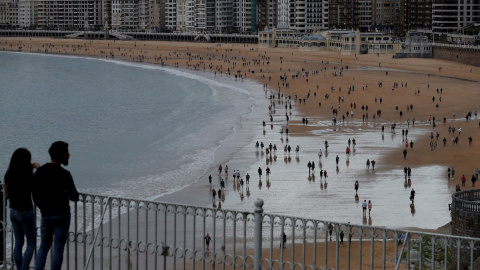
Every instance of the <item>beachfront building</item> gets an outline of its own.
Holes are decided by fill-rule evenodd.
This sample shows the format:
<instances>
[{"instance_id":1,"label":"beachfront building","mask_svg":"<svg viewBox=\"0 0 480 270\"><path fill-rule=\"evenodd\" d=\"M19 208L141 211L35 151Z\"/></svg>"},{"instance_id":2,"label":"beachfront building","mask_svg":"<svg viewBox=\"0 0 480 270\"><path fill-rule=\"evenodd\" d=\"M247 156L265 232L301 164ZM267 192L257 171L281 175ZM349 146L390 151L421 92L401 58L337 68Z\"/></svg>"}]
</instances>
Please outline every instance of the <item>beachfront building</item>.
<instances>
[{"instance_id":1,"label":"beachfront building","mask_svg":"<svg viewBox=\"0 0 480 270\"><path fill-rule=\"evenodd\" d=\"M175 31L176 29L177 24L176 19L176 7L177 1L175 0L166 0L165 3L165 14L164 12L165 20L165 29L171 31Z\"/></svg>"},{"instance_id":2,"label":"beachfront building","mask_svg":"<svg viewBox=\"0 0 480 270\"><path fill-rule=\"evenodd\" d=\"M37 13L38 1L36 0L19 0L18 3L18 25L22 28L35 27L37 23L37 17L38 11Z\"/></svg>"},{"instance_id":3,"label":"beachfront building","mask_svg":"<svg viewBox=\"0 0 480 270\"><path fill-rule=\"evenodd\" d=\"M215 31L219 33L229 33L233 32L233 25L234 19L233 15L234 15L233 1L229 0L217 0L215 4L216 5L215 14Z\"/></svg>"},{"instance_id":4,"label":"beachfront building","mask_svg":"<svg viewBox=\"0 0 480 270\"><path fill-rule=\"evenodd\" d=\"M406 32L413 30L432 30L432 0L405 0L404 7L405 19L403 25Z\"/></svg>"},{"instance_id":5,"label":"beachfront building","mask_svg":"<svg viewBox=\"0 0 480 270\"><path fill-rule=\"evenodd\" d=\"M63 0L43 0L38 2L38 27L48 29L80 30L100 28L103 24L102 15L102 4L100 0L75 0L71 1Z\"/></svg>"},{"instance_id":6,"label":"beachfront building","mask_svg":"<svg viewBox=\"0 0 480 270\"><path fill-rule=\"evenodd\" d=\"M139 21L140 17L139 10L139 6L141 1L129 0L112 0L111 28L115 30L129 30L145 28L145 19L142 15L142 26L140 26ZM143 3L142 5L143 10L145 10L145 6Z\"/></svg>"},{"instance_id":7,"label":"beachfront building","mask_svg":"<svg viewBox=\"0 0 480 270\"><path fill-rule=\"evenodd\" d=\"M259 45L266 47L295 47L304 50L332 50L341 52L342 55L349 55L373 53L375 54L382 53L391 53L399 50L400 44L392 39L391 35L377 32L365 32L346 30L333 30L323 31L315 33L303 35L296 31L286 31L282 29L267 29L259 33Z\"/></svg>"},{"instance_id":8,"label":"beachfront building","mask_svg":"<svg viewBox=\"0 0 480 270\"><path fill-rule=\"evenodd\" d=\"M290 10L289 9L289 0L278 0L277 13L277 23L276 28L279 29L288 29L289 25Z\"/></svg>"},{"instance_id":9,"label":"beachfront building","mask_svg":"<svg viewBox=\"0 0 480 270\"><path fill-rule=\"evenodd\" d=\"M234 13L233 32L238 33L250 33L251 31L251 4L250 0L240 0L234 2Z\"/></svg>"},{"instance_id":10,"label":"beachfront building","mask_svg":"<svg viewBox=\"0 0 480 270\"><path fill-rule=\"evenodd\" d=\"M205 31L206 27L206 22L207 18L206 13L206 1L204 0L199 0L195 2L195 11L196 9L195 15L196 13L195 20L195 26L198 31Z\"/></svg>"},{"instance_id":11,"label":"beachfront building","mask_svg":"<svg viewBox=\"0 0 480 270\"><path fill-rule=\"evenodd\" d=\"M432 44L425 33L421 32L413 31L409 31L406 36L406 40L402 46L402 50L395 53L395 58L431 58L433 54L432 48Z\"/></svg>"},{"instance_id":12,"label":"beachfront building","mask_svg":"<svg viewBox=\"0 0 480 270\"><path fill-rule=\"evenodd\" d=\"M6 28L10 26L10 18L9 14L10 6L10 1L2 0L0 0L0 28Z\"/></svg>"},{"instance_id":13,"label":"beachfront building","mask_svg":"<svg viewBox=\"0 0 480 270\"><path fill-rule=\"evenodd\" d=\"M373 11L372 10L372 0L359 0L358 5L359 12L358 16L359 16L358 20L358 24L359 30L363 32L372 31L374 23L372 15Z\"/></svg>"},{"instance_id":14,"label":"beachfront building","mask_svg":"<svg viewBox=\"0 0 480 270\"><path fill-rule=\"evenodd\" d=\"M400 8L401 10L400 0L377 0L373 3L375 3L375 7L373 10L375 11L373 15L374 19L375 30L384 32L393 33L397 27L402 29L401 24L403 21L400 16Z\"/></svg>"},{"instance_id":15,"label":"beachfront building","mask_svg":"<svg viewBox=\"0 0 480 270\"><path fill-rule=\"evenodd\" d=\"M480 0L433 0L432 7L432 29L433 33L438 35L443 34L455 33L463 30L466 26L476 22L480 22Z\"/></svg>"},{"instance_id":16,"label":"beachfront building","mask_svg":"<svg viewBox=\"0 0 480 270\"><path fill-rule=\"evenodd\" d=\"M310 33L315 32L320 30L324 30L328 29L328 22L329 18L328 9L328 1L318 0L310 0L306 1L290 1L290 14L289 29L297 31L301 33Z\"/></svg>"},{"instance_id":17,"label":"beachfront building","mask_svg":"<svg viewBox=\"0 0 480 270\"><path fill-rule=\"evenodd\" d=\"M359 5L359 0L347 0L349 1L341 0L332 0L328 2L329 4L329 29L357 29L359 25L359 12L360 14Z\"/></svg>"}]
</instances>

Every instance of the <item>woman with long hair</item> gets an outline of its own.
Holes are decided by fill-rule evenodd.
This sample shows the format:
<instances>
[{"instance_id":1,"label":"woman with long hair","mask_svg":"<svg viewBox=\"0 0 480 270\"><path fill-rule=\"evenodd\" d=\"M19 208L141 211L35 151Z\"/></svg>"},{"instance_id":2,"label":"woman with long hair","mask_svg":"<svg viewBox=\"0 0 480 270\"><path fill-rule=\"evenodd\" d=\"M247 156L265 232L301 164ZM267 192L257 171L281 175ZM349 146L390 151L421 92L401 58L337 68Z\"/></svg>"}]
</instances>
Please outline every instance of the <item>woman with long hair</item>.
<instances>
[{"instance_id":1,"label":"woman with long hair","mask_svg":"<svg viewBox=\"0 0 480 270\"><path fill-rule=\"evenodd\" d=\"M31 164L31 153L25 148L20 148L15 150L11 158L5 177L5 195L10 203L10 217L15 239L15 243L13 255L17 269L22 270L29 269L29 265L33 255L36 245L35 219L31 193L32 189L33 169L39 167L38 163ZM27 241L27 248L22 255L22 251L25 241L25 236Z\"/></svg>"}]
</instances>

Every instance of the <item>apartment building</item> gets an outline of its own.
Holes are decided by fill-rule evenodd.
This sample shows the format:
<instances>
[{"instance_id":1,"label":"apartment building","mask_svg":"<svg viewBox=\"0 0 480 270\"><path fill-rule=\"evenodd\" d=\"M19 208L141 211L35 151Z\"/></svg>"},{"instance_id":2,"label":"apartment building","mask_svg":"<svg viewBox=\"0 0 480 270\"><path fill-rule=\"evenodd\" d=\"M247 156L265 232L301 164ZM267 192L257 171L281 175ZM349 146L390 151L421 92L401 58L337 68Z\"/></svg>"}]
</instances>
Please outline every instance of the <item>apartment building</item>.
<instances>
[{"instance_id":1,"label":"apartment building","mask_svg":"<svg viewBox=\"0 0 480 270\"><path fill-rule=\"evenodd\" d=\"M234 22L233 31L236 33L250 33L251 31L251 4L250 0L239 0L234 2Z\"/></svg>"},{"instance_id":2,"label":"apartment building","mask_svg":"<svg viewBox=\"0 0 480 270\"><path fill-rule=\"evenodd\" d=\"M165 5L165 14L164 12L165 19L165 28L170 31L175 31L176 29L177 24L176 17L177 1L175 0L166 0Z\"/></svg>"},{"instance_id":3,"label":"apartment building","mask_svg":"<svg viewBox=\"0 0 480 270\"><path fill-rule=\"evenodd\" d=\"M404 0L404 10L405 18L404 22L405 32L413 30L423 30L432 29L432 0Z\"/></svg>"},{"instance_id":4,"label":"apartment building","mask_svg":"<svg viewBox=\"0 0 480 270\"><path fill-rule=\"evenodd\" d=\"M215 31L219 32L220 33L232 33L233 31L234 19L233 14L234 16L234 9L233 0L216 0L215 7L216 5L215 12Z\"/></svg>"},{"instance_id":5,"label":"apartment building","mask_svg":"<svg viewBox=\"0 0 480 270\"><path fill-rule=\"evenodd\" d=\"M444 34L460 32L464 29L463 28L475 22L480 22L480 0L433 0L432 7L432 31L435 33L446 33Z\"/></svg>"},{"instance_id":6,"label":"apartment building","mask_svg":"<svg viewBox=\"0 0 480 270\"><path fill-rule=\"evenodd\" d=\"M329 3L329 29L357 29L359 25L359 16L360 12L359 7L359 0L330 0Z\"/></svg>"},{"instance_id":7,"label":"apartment building","mask_svg":"<svg viewBox=\"0 0 480 270\"><path fill-rule=\"evenodd\" d=\"M365 32L372 31L374 25L374 21L372 15L374 12L371 8L375 6L374 1L376 0L359 0L358 3L359 12L358 25L359 29L361 32Z\"/></svg>"},{"instance_id":8,"label":"apartment building","mask_svg":"<svg viewBox=\"0 0 480 270\"><path fill-rule=\"evenodd\" d=\"M25 28L30 27L35 27L37 23L37 17L38 11L37 13L38 1L36 0L19 0L18 3L18 23L19 27Z\"/></svg>"},{"instance_id":9,"label":"apartment building","mask_svg":"<svg viewBox=\"0 0 480 270\"><path fill-rule=\"evenodd\" d=\"M71 30L92 29L103 25L102 12L102 4L100 0L46 0L38 2L38 27L49 29L67 29Z\"/></svg>"}]
</instances>

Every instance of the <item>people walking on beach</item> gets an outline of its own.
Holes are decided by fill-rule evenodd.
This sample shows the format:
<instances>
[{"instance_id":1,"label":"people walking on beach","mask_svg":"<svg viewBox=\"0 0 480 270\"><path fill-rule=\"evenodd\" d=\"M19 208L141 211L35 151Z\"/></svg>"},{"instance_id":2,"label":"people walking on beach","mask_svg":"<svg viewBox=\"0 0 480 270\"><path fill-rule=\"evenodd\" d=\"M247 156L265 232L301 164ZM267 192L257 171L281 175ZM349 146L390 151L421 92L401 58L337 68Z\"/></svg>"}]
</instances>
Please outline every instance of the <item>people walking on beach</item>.
<instances>
[{"instance_id":1,"label":"people walking on beach","mask_svg":"<svg viewBox=\"0 0 480 270\"><path fill-rule=\"evenodd\" d=\"M365 216L367 208L367 203L365 199L364 202L362 204L363 213Z\"/></svg>"},{"instance_id":2,"label":"people walking on beach","mask_svg":"<svg viewBox=\"0 0 480 270\"><path fill-rule=\"evenodd\" d=\"M309 175L311 171L311 165L312 167L310 160L307 165L309 171Z\"/></svg>"},{"instance_id":3,"label":"people walking on beach","mask_svg":"<svg viewBox=\"0 0 480 270\"><path fill-rule=\"evenodd\" d=\"M329 233L330 237L330 241L332 241L332 237L334 226L333 228L333 224L330 223L328 226Z\"/></svg>"},{"instance_id":4,"label":"people walking on beach","mask_svg":"<svg viewBox=\"0 0 480 270\"><path fill-rule=\"evenodd\" d=\"M206 249L209 250L209 245L211 241L211 238L208 232L205 237L205 239Z\"/></svg>"},{"instance_id":5,"label":"people walking on beach","mask_svg":"<svg viewBox=\"0 0 480 270\"><path fill-rule=\"evenodd\" d=\"M358 192L359 184L358 180L356 180L354 186L354 188L356 192L357 195Z\"/></svg>"},{"instance_id":6,"label":"people walking on beach","mask_svg":"<svg viewBox=\"0 0 480 270\"><path fill-rule=\"evenodd\" d=\"M262 174L262 170L260 166L258 169L259 178L261 178Z\"/></svg>"},{"instance_id":7,"label":"people walking on beach","mask_svg":"<svg viewBox=\"0 0 480 270\"><path fill-rule=\"evenodd\" d=\"M282 248L286 248L287 237L284 231L282 234L282 242L281 244Z\"/></svg>"},{"instance_id":8,"label":"people walking on beach","mask_svg":"<svg viewBox=\"0 0 480 270\"><path fill-rule=\"evenodd\" d=\"M5 177L5 199L9 200L10 204L10 217L15 241L15 245L13 251L13 256L15 261L16 269L23 270L28 270L36 245L36 237L35 218L32 200L31 198L33 181L33 170L41 166L37 163L31 163L31 153L25 148L18 148L12 155ZM27 246L24 253L22 252L25 241L25 237L27 241Z\"/></svg>"},{"instance_id":9,"label":"people walking on beach","mask_svg":"<svg viewBox=\"0 0 480 270\"><path fill-rule=\"evenodd\" d=\"M337 154L336 159L336 164L338 167L339 161L339 157Z\"/></svg>"},{"instance_id":10,"label":"people walking on beach","mask_svg":"<svg viewBox=\"0 0 480 270\"><path fill-rule=\"evenodd\" d=\"M370 161L371 160L367 159L366 164L367 169L369 169L370 165Z\"/></svg>"},{"instance_id":11,"label":"people walking on beach","mask_svg":"<svg viewBox=\"0 0 480 270\"><path fill-rule=\"evenodd\" d=\"M225 183L224 179L221 179L220 183L221 189L225 189Z\"/></svg>"},{"instance_id":12,"label":"people walking on beach","mask_svg":"<svg viewBox=\"0 0 480 270\"><path fill-rule=\"evenodd\" d=\"M208 180L209 178L209 184L212 184L212 177L210 174Z\"/></svg>"},{"instance_id":13,"label":"people walking on beach","mask_svg":"<svg viewBox=\"0 0 480 270\"><path fill-rule=\"evenodd\" d=\"M267 179L268 179L271 172L270 168L267 166L266 171L266 175Z\"/></svg>"},{"instance_id":14,"label":"people walking on beach","mask_svg":"<svg viewBox=\"0 0 480 270\"><path fill-rule=\"evenodd\" d=\"M228 165L225 165L225 166L224 170L226 175L228 175Z\"/></svg>"},{"instance_id":15,"label":"people walking on beach","mask_svg":"<svg viewBox=\"0 0 480 270\"><path fill-rule=\"evenodd\" d=\"M251 176L247 173L245 177L246 177L246 185L250 184L249 183L250 177Z\"/></svg>"},{"instance_id":16,"label":"people walking on beach","mask_svg":"<svg viewBox=\"0 0 480 270\"><path fill-rule=\"evenodd\" d=\"M404 149L403 152L404 159L406 160L407 153L407 149Z\"/></svg>"},{"instance_id":17,"label":"people walking on beach","mask_svg":"<svg viewBox=\"0 0 480 270\"><path fill-rule=\"evenodd\" d=\"M370 199L368 202L368 209L369 213L368 211L369 215L370 215L372 208L372 203Z\"/></svg>"},{"instance_id":18,"label":"people walking on beach","mask_svg":"<svg viewBox=\"0 0 480 270\"><path fill-rule=\"evenodd\" d=\"M220 187L217 192L219 200L219 202L222 198L222 191Z\"/></svg>"},{"instance_id":19,"label":"people walking on beach","mask_svg":"<svg viewBox=\"0 0 480 270\"><path fill-rule=\"evenodd\" d=\"M475 185L475 183L477 179L473 173L471 180L472 184L472 187L476 186Z\"/></svg>"},{"instance_id":20,"label":"people walking on beach","mask_svg":"<svg viewBox=\"0 0 480 270\"><path fill-rule=\"evenodd\" d=\"M462 185L462 187L465 187L465 184L466 180L465 175L462 175L461 179Z\"/></svg>"},{"instance_id":21,"label":"people walking on beach","mask_svg":"<svg viewBox=\"0 0 480 270\"><path fill-rule=\"evenodd\" d=\"M319 159L322 157L322 150L320 149L318 153Z\"/></svg>"},{"instance_id":22,"label":"people walking on beach","mask_svg":"<svg viewBox=\"0 0 480 270\"><path fill-rule=\"evenodd\" d=\"M412 188L411 190L410 199L412 203L413 205L414 203L415 193L416 193L414 189Z\"/></svg>"},{"instance_id":23,"label":"people walking on beach","mask_svg":"<svg viewBox=\"0 0 480 270\"><path fill-rule=\"evenodd\" d=\"M376 161L374 160L371 161L372 169L373 171L375 168Z\"/></svg>"},{"instance_id":24,"label":"people walking on beach","mask_svg":"<svg viewBox=\"0 0 480 270\"><path fill-rule=\"evenodd\" d=\"M219 170L219 174L221 174L222 170L222 165L219 165L218 172Z\"/></svg>"},{"instance_id":25,"label":"people walking on beach","mask_svg":"<svg viewBox=\"0 0 480 270\"><path fill-rule=\"evenodd\" d=\"M35 265L35 269L44 269L48 252L53 242L53 257L51 263L51 269L61 269L63 261L64 248L69 235L69 230L71 217L70 210L69 201L77 202L79 199L79 195L74 184L73 179L69 171L65 170L61 165L68 166L70 155L68 149L68 144L62 141L58 141L53 143L49 149L49 153L51 158L50 162L38 168L34 176L32 195L36 206L40 209L41 215L41 227L40 225L41 239L40 246L38 250Z\"/></svg>"}]
</instances>

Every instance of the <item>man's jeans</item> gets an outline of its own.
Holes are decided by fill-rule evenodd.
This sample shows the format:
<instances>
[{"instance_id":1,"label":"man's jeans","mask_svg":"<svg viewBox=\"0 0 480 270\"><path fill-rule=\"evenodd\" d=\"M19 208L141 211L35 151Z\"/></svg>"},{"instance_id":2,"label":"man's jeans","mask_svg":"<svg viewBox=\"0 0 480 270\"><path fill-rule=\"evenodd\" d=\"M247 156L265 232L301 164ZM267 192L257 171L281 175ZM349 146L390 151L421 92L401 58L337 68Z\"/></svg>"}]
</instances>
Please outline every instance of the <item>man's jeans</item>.
<instances>
[{"instance_id":1,"label":"man's jeans","mask_svg":"<svg viewBox=\"0 0 480 270\"><path fill-rule=\"evenodd\" d=\"M20 212L10 208L10 217L12 225L15 241L14 252L13 252L15 263L17 268L15 269L24 270L29 269L29 265L33 255L36 245L36 238L35 219L33 209L24 212ZM25 236L27 240L27 246L25 251L22 255L22 251L25 241Z\"/></svg>"},{"instance_id":2,"label":"man's jeans","mask_svg":"<svg viewBox=\"0 0 480 270\"><path fill-rule=\"evenodd\" d=\"M52 244L52 239L54 244L53 251L53 258L51 264L51 270L60 270L62 265L65 245L68 238L71 217L69 213L68 215L63 215L43 217L41 219L41 241L39 249L37 255L35 266L35 270L43 270L45 266L46 262L46 258L49 250Z\"/></svg>"}]
</instances>

